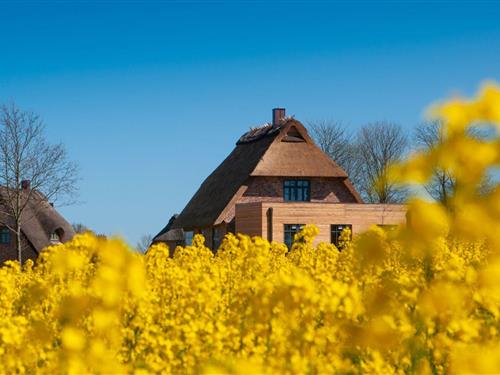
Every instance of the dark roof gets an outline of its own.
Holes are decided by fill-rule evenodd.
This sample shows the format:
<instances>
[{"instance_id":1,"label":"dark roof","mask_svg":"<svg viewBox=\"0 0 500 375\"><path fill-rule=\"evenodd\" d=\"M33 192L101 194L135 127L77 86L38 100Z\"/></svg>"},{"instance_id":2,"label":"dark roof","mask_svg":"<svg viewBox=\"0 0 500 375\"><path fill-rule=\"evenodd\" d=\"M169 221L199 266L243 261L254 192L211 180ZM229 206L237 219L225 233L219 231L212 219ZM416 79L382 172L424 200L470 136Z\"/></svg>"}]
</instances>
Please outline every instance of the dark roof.
<instances>
[{"instance_id":1,"label":"dark roof","mask_svg":"<svg viewBox=\"0 0 500 375\"><path fill-rule=\"evenodd\" d=\"M281 127L274 127L270 124L266 124L259 127L253 128L249 131L242 135L236 144L238 145L253 142L267 136L277 135Z\"/></svg>"},{"instance_id":2,"label":"dark roof","mask_svg":"<svg viewBox=\"0 0 500 375\"><path fill-rule=\"evenodd\" d=\"M286 118L280 126L273 126L269 124L251 130L243 135L238 141L235 148L230 154L206 179L175 221L173 227L186 229L220 224L227 219L225 214L242 194L246 188L245 183L250 176L326 177L338 177L347 179L347 173L318 148L309 136L304 126L298 121L292 118ZM357 201L361 201L356 191L350 189Z\"/></svg>"},{"instance_id":3,"label":"dark roof","mask_svg":"<svg viewBox=\"0 0 500 375\"><path fill-rule=\"evenodd\" d=\"M167 225L153 238L152 243L160 242L175 241L182 241L184 238L183 228L172 228L173 225L178 216L176 213L170 219Z\"/></svg>"},{"instance_id":4,"label":"dark roof","mask_svg":"<svg viewBox=\"0 0 500 375\"><path fill-rule=\"evenodd\" d=\"M31 199L23 213L23 221L21 230L25 236L37 252L39 252L51 244L50 238L52 233L57 233L60 237L61 242L65 242L71 239L75 234L73 228L56 210L45 198L41 193L33 190ZM0 224L14 226L14 222L11 216L4 212L0 212ZM0 200L7 200L6 187L0 187Z\"/></svg>"}]
</instances>

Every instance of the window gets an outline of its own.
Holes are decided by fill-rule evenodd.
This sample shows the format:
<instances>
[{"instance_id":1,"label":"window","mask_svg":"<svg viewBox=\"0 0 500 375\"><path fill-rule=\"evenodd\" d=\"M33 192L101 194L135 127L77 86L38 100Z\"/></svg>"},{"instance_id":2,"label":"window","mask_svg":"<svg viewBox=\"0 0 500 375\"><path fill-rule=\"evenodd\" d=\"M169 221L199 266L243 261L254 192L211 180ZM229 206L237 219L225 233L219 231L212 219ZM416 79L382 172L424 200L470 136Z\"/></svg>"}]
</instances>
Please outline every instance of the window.
<instances>
[{"instance_id":1,"label":"window","mask_svg":"<svg viewBox=\"0 0 500 375\"><path fill-rule=\"evenodd\" d=\"M310 201L310 180L284 180L284 201Z\"/></svg>"},{"instance_id":2,"label":"window","mask_svg":"<svg viewBox=\"0 0 500 375\"><path fill-rule=\"evenodd\" d=\"M8 228L3 227L3 228L0 229L0 244L10 244L11 240L11 234Z\"/></svg>"},{"instance_id":3,"label":"window","mask_svg":"<svg viewBox=\"0 0 500 375\"><path fill-rule=\"evenodd\" d=\"M296 127L291 127L287 133L285 137L282 138L282 142L305 142L304 138L303 137Z\"/></svg>"},{"instance_id":4,"label":"window","mask_svg":"<svg viewBox=\"0 0 500 375\"><path fill-rule=\"evenodd\" d=\"M185 231L184 234L184 238L185 246L189 246L192 245L192 242L194 234L193 231Z\"/></svg>"},{"instance_id":5,"label":"window","mask_svg":"<svg viewBox=\"0 0 500 375\"><path fill-rule=\"evenodd\" d=\"M350 224L332 224L331 227L331 243L333 243L337 248L341 249L342 245L340 240L340 236L341 236L343 230L347 228L351 231L351 236L350 240L352 237L352 225Z\"/></svg>"},{"instance_id":6,"label":"window","mask_svg":"<svg viewBox=\"0 0 500 375\"><path fill-rule=\"evenodd\" d=\"M304 225L305 224L285 224L284 227L284 243L288 246L286 247L291 248L295 234L301 230Z\"/></svg>"},{"instance_id":7,"label":"window","mask_svg":"<svg viewBox=\"0 0 500 375\"><path fill-rule=\"evenodd\" d=\"M50 237L50 241L53 242L60 242L64 235L64 232L62 228L58 228L52 233L51 233Z\"/></svg>"}]
</instances>

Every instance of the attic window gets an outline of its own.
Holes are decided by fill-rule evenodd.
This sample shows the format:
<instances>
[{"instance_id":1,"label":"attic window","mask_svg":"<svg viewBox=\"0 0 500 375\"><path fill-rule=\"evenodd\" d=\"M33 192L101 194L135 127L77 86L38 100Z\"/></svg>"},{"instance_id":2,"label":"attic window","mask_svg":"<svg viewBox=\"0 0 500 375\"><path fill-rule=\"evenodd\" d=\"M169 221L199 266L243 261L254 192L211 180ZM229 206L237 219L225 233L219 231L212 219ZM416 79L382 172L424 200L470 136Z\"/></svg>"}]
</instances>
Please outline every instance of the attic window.
<instances>
[{"instance_id":1,"label":"attic window","mask_svg":"<svg viewBox=\"0 0 500 375\"><path fill-rule=\"evenodd\" d=\"M53 242L61 242L61 238L62 238L64 232L60 227L53 232L51 233L50 237L50 241Z\"/></svg>"},{"instance_id":2,"label":"attic window","mask_svg":"<svg viewBox=\"0 0 500 375\"><path fill-rule=\"evenodd\" d=\"M305 142L304 138L303 137L300 132L299 132L295 126L292 126L288 131L284 138L281 140L284 142Z\"/></svg>"}]
</instances>

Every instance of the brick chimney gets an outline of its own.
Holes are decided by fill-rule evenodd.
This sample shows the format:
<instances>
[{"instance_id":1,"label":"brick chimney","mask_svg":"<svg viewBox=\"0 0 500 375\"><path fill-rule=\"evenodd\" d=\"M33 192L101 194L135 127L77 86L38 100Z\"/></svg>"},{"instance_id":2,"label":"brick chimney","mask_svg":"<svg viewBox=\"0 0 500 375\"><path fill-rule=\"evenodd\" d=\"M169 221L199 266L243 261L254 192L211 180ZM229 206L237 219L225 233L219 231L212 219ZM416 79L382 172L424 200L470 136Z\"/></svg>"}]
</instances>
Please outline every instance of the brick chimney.
<instances>
[{"instance_id":1,"label":"brick chimney","mask_svg":"<svg viewBox=\"0 0 500 375\"><path fill-rule=\"evenodd\" d=\"M275 127L280 126L283 121L285 117L285 108L274 108L272 111L273 114L272 119L272 125Z\"/></svg>"},{"instance_id":2,"label":"brick chimney","mask_svg":"<svg viewBox=\"0 0 500 375\"><path fill-rule=\"evenodd\" d=\"M31 184L30 180L22 180L21 182L21 186L22 190L29 190L30 188L30 182Z\"/></svg>"}]
</instances>

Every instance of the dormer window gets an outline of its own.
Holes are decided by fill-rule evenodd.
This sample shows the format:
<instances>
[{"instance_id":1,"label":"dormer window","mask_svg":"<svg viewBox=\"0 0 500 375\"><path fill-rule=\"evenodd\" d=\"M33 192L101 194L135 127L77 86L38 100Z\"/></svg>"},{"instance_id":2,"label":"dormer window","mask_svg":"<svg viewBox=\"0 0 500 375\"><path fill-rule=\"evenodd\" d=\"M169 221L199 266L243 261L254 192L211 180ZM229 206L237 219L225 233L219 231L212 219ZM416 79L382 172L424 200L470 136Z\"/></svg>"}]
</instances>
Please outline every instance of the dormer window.
<instances>
[{"instance_id":1,"label":"dormer window","mask_svg":"<svg viewBox=\"0 0 500 375\"><path fill-rule=\"evenodd\" d=\"M289 202L294 201L310 201L310 180L284 180L284 200Z\"/></svg>"},{"instance_id":2,"label":"dormer window","mask_svg":"<svg viewBox=\"0 0 500 375\"><path fill-rule=\"evenodd\" d=\"M50 234L50 241L53 242L57 242L57 243L61 242L61 238L62 238L64 232L63 231L60 227Z\"/></svg>"}]
</instances>

